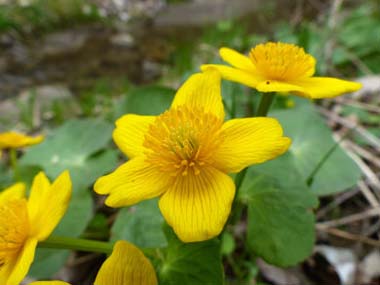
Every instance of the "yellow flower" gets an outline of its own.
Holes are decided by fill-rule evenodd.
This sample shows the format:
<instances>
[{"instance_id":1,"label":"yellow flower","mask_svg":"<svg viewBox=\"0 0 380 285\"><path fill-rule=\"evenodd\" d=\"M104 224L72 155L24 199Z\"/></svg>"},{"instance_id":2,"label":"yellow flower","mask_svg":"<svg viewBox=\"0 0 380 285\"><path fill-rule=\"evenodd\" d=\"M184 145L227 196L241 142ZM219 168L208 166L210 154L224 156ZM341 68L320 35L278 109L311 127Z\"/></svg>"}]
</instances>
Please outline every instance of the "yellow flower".
<instances>
[{"instance_id":1,"label":"yellow flower","mask_svg":"<svg viewBox=\"0 0 380 285\"><path fill-rule=\"evenodd\" d=\"M71 182L69 174L66 170L51 184L43 172L39 173L34 179L28 201L25 197L25 185L21 183L16 184L0 193L0 284L5 285L19 285L26 275L33 260L35 251L38 241L43 241L50 235L66 211L71 194Z\"/></svg>"},{"instance_id":2,"label":"yellow flower","mask_svg":"<svg viewBox=\"0 0 380 285\"><path fill-rule=\"evenodd\" d=\"M109 258L104 262L97 275L94 285L122 285L126 284L141 285L156 285L158 284L154 268L150 262L139 249L130 243L123 241L119 241L115 244L113 252Z\"/></svg>"},{"instance_id":3,"label":"yellow flower","mask_svg":"<svg viewBox=\"0 0 380 285\"><path fill-rule=\"evenodd\" d=\"M111 173L98 179L94 187L98 194L110 194L105 203L112 207L128 206L160 195L159 207L165 219L183 242L190 242L206 240L216 236L220 233L227 219L235 193L235 185L228 173L235 173L252 164L261 163L284 153L290 145L290 139L282 136L283 132L277 120L270 118L250 118L234 119L224 123L224 109L221 96L220 83L220 74L214 70L209 70L204 73L191 76L178 91L169 110L158 116L144 116L129 114L122 117L116 121L116 128L113 134L114 141L130 160Z\"/></svg>"},{"instance_id":4,"label":"yellow flower","mask_svg":"<svg viewBox=\"0 0 380 285\"><path fill-rule=\"evenodd\" d=\"M220 55L224 61L228 62L232 67L221 65L203 65L200 69L205 70L211 67L216 68L221 73L223 78L249 86L263 92L290 92L303 97L314 99L335 97L346 93L355 91L361 88L361 84L359 83L327 77L314 77L316 61L311 55L305 53L304 49L292 44L267 42L269 43L260 44L252 48L248 57L228 48L220 48Z\"/></svg>"},{"instance_id":5,"label":"yellow flower","mask_svg":"<svg viewBox=\"0 0 380 285\"><path fill-rule=\"evenodd\" d=\"M37 282L33 282L28 285L70 285L69 283L61 281L35 281Z\"/></svg>"},{"instance_id":6,"label":"yellow flower","mask_svg":"<svg viewBox=\"0 0 380 285\"><path fill-rule=\"evenodd\" d=\"M19 148L32 145L37 144L43 141L44 137L42 135L34 137L29 136L15 132L11 131L12 132L8 132L0 133L0 149L11 148Z\"/></svg>"},{"instance_id":7,"label":"yellow flower","mask_svg":"<svg viewBox=\"0 0 380 285\"><path fill-rule=\"evenodd\" d=\"M153 267L148 258L146 258L142 252L135 246L125 241L118 241L115 245L113 252L109 258L104 262L97 275L94 285L155 285L159 284ZM39 281L29 284L32 285L70 285L69 283L58 281Z\"/></svg>"}]
</instances>

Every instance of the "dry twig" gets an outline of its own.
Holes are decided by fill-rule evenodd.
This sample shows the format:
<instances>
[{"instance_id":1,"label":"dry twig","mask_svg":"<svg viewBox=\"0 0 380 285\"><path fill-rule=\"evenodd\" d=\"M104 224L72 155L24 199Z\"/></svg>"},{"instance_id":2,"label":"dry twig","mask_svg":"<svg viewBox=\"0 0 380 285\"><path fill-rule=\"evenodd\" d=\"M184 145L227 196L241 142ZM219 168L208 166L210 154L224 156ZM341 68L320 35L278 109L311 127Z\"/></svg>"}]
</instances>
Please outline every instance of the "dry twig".
<instances>
[{"instance_id":1,"label":"dry twig","mask_svg":"<svg viewBox=\"0 0 380 285\"><path fill-rule=\"evenodd\" d=\"M375 196L369 188L365 183L364 181L359 181L358 184L358 186L360 190L372 207L380 207L380 203L379 202L376 198Z\"/></svg>"},{"instance_id":2,"label":"dry twig","mask_svg":"<svg viewBox=\"0 0 380 285\"><path fill-rule=\"evenodd\" d=\"M317 226L319 228L328 228L335 227L352 223L363 220L364 219L370 218L374 216L380 216L380 207L376 207L360 213L351 215L338 219L325 222L318 223Z\"/></svg>"},{"instance_id":3,"label":"dry twig","mask_svg":"<svg viewBox=\"0 0 380 285\"><path fill-rule=\"evenodd\" d=\"M319 219L320 219L326 215L326 214L334 209L343 203L359 193L361 191L357 188L353 189L354 190L344 192L339 195L336 196L333 201L332 201L324 207L320 208L316 214L316 218Z\"/></svg>"},{"instance_id":4,"label":"dry twig","mask_svg":"<svg viewBox=\"0 0 380 285\"><path fill-rule=\"evenodd\" d=\"M331 120L336 122L342 125L347 128L351 129L356 132L364 138L378 151L380 151L380 140L371 133L366 130L366 129L351 121L341 117L338 115L326 109L320 107L316 107L323 115L327 117Z\"/></svg>"},{"instance_id":5,"label":"dry twig","mask_svg":"<svg viewBox=\"0 0 380 285\"><path fill-rule=\"evenodd\" d=\"M365 177L368 178L370 185L379 192L379 193L375 192L378 195L380 195L380 186L380 181L378 177L370 167L356 154L351 151L347 146L344 141L341 144L342 148L344 148L349 156L352 158L361 170Z\"/></svg>"},{"instance_id":6,"label":"dry twig","mask_svg":"<svg viewBox=\"0 0 380 285\"><path fill-rule=\"evenodd\" d=\"M343 104L360 108L370 112L379 113L380 115L380 107L366 103L360 102L356 100L354 100L350 98L342 97L338 97L336 100L336 102Z\"/></svg>"},{"instance_id":7,"label":"dry twig","mask_svg":"<svg viewBox=\"0 0 380 285\"><path fill-rule=\"evenodd\" d=\"M378 240L372 239L365 236L354 234L344 231L334 228L317 227L317 230L320 231L325 232L332 235L346 239L364 243L375 247L380 247L380 241Z\"/></svg>"},{"instance_id":8,"label":"dry twig","mask_svg":"<svg viewBox=\"0 0 380 285\"><path fill-rule=\"evenodd\" d=\"M353 142L349 140L346 140L345 143L346 145L361 157L374 164L375 166L380 167L380 159L369 151L361 147Z\"/></svg>"}]
</instances>

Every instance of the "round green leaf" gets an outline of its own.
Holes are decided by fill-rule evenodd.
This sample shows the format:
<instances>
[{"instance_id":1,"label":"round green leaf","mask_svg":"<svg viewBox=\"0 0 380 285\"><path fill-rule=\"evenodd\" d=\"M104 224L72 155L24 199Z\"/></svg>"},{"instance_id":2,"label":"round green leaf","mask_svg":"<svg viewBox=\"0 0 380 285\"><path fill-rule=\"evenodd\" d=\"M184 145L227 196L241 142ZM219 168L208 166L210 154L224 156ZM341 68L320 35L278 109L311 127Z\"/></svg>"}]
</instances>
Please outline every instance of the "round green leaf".
<instances>
[{"instance_id":1,"label":"round green leaf","mask_svg":"<svg viewBox=\"0 0 380 285\"><path fill-rule=\"evenodd\" d=\"M165 247L167 244L162 228L163 218L158 207L158 203L157 199L151 199L140 203L137 205L130 207L121 209L113 226L111 232L111 238L113 241L122 240L127 240L140 247L150 248L159 247Z\"/></svg>"},{"instance_id":2,"label":"round green leaf","mask_svg":"<svg viewBox=\"0 0 380 285\"><path fill-rule=\"evenodd\" d=\"M165 285L175 285L179 284L184 285L205 284L210 285L219 285L223 284L223 271L220 250L220 243L218 240L214 239L202 242L192 243L183 243L176 237L174 233L169 227L165 227L165 232L167 239L168 245L161 269L159 273L160 284Z\"/></svg>"},{"instance_id":3,"label":"round green leaf","mask_svg":"<svg viewBox=\"0 0 380 285\"><path fill-rule=\"evenodd\" d=\"M300 185L289 188L282 186L278 186L281 182L269 176L255 174L250 172L243 188L240 197L244 202L248 204L248 218L247 241L249 249L269 263L279 266L289 266L294 265L303 260L311 254L315 240L315 218L310 208L317 206L317 199L310 193L309 189Z\"/></svg>"},{"instance_id":4,"label":"round green leaf","mask_svg":"<svg viewBox=\"0 0 380 285\"><path fill-rule=\"evenodd\" d=\"M323 120L316 112L313 106L308 104L289 110L283 110L270 113L279 120L284 129L286 135L292 139L292 144L288 152L290 155L287 156L288 162L283 165L284 167L292 163L305 181L323 158L336 143L332 138L331 130L327 127ZM312 191L318 195L324 195L336 193L346 190L356 184L360 178L361 173L360 170L351 158L338 146L332 153L330 157L325 161L314 177L311 187Z\"/></svg>"}]
</instances>

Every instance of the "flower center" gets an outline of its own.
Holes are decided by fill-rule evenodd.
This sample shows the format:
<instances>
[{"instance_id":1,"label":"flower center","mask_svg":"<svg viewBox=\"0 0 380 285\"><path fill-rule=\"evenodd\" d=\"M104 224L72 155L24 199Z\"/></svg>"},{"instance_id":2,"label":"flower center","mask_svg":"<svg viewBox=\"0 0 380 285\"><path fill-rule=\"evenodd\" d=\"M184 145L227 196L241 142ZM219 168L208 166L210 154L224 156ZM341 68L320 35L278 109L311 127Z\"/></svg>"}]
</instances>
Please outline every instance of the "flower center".
<instances>
[{"instance_id":1,"label":"flower center","mask_svg":"<svg viewBox=\"0 0 380 285\"><path fill-rule=\"evenodd\" d=\"M0 206L0 268L14 255L21 249L29 233L29 222L27 208L27 203L25 199L16 199L5 202L7 203Z\"/></svg>"},{"instance_id":2,"label":"flower center","mask_svg":"<svg viewBox=\"0 0 380 285\"><path fill-rule=\"evenodd\" d=\"M258 72L266 79L271 80L293 80L313 76L315 69L315 59L309 54L305 53L304 49L292 44L282 43L276 43L271 42L264 44L259 44L250 51L250 59L256 67Z\"/></svg>"},{"instance_id":3,"label":"flower center","mask_svg":"<svg viewBox=\"0 0 380 285\"><path fill-rule=\"evenodd\" d=\"M169 110L157 117L154 123L150 126L145 138L143 145L147 149L146 154L148 162L159 167L161 171L170 172L172 176L180 175L185 176L189 174L199 175L203 166L212 162L212 155L214 151L221 143L223 139L221 132L222 121L212 114L206 113L201 109L197 108L189 108L185 106L181 106Z\"/></svg>"}]
</instances>

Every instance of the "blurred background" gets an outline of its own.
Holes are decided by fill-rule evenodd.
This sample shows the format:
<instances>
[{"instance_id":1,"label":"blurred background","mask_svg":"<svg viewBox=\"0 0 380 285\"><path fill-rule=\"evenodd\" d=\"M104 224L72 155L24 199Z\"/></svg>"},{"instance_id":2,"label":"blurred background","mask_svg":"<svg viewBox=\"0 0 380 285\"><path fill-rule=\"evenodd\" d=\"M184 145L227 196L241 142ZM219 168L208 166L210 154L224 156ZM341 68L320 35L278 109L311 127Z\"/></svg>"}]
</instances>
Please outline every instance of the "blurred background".
<instances>
[{"instance_id":1,"label":"blurred background","mask_svg":"<svg viewBox=\"0 0 380 285\"><path fill-rule=\"evenodd\" d=\"M30 127L37 128L39 123L38 114L28 120L28 112L33 113L32 104L26 104L22 110L14 108L14 101L38 101L42 117L53 123L68 117L82 114L91 115L112 111L110 106L124 93L134 87L158 84L177 87L189 74L198 71L199 64L219 61L218 49L224 45L246 53L255 44L270 40L292 42L302 46L318 60L318 74L349 78L367 77L380 72L380 4L377 0L357 1L331 1L315 0L279 1L234 1L212 0L205 1L153 0L140 1L136 0L55 0L0 0L0 97L3 101L11 98L13 102L2 103L0 111L2 121L14 122L21 116ZM67 100L71 103L61 110L59 100ZM50 112L44 115L45 104Z\"/></svg>"},{"instance_id":2,"label":"blurred background","mask_svg":"<svg viewBox=\"0 0 380 285\"><path fill-rule=\"evenodd\" d=\"M110 125L123 114L137 109L144 113L157 113L161 105L170 102L173 91L191 74L198 71L202 63L221 63L218 53L218 48L226 46L246 54L254 45L267 41L280 41L298 44L317 59L317 74L355 80L363 83L363 89L353 94L330 100L316 102L317 109L337 141L344 136L345 140L340 146L353 159L360 170L360 177L355 185L344 192L326 191L316 212L317 222L317 245L313 255L299 266L285 269L269 265L262 260L253 265L247 265L247 258L239 250L239 236L241 228L235 231L232 239L225 244L224 257L226 280L232 284L243 284L238 280L249 279L248 284L296 285L301 284L380 284L380 219L380 29L380 0L297 0L293 1L227 0L91 0L0 0L0 131L14 129L30 133L49 133L69 119L80 118L102 118ZM251 112L257 102L254 96L248 96L254 91L229 83L223 83L224 96L231 115L242 116ZM58 265L60 274L76 273L78 284L87 284L86 278L72 268L79 267L84 272L92 271L85 266L91 263L91 258L84 259L80 256L68 260L65 267ZM279 108L293 108L305 101L283 96L275 105ZM96 219L89 217L90 226L84 225L78 233L111 222L103 220L108 214ZM237 106L228 105L230 97L224 94L243 94L236 99ZM0 184L6 184L10 177L2 175ZM107 164L110 171L116 164L112 162ZM41 268L35 270L37 276L42 276ZM167 94L157 98L154 94Z\"/></svg>"}]
</instances>

